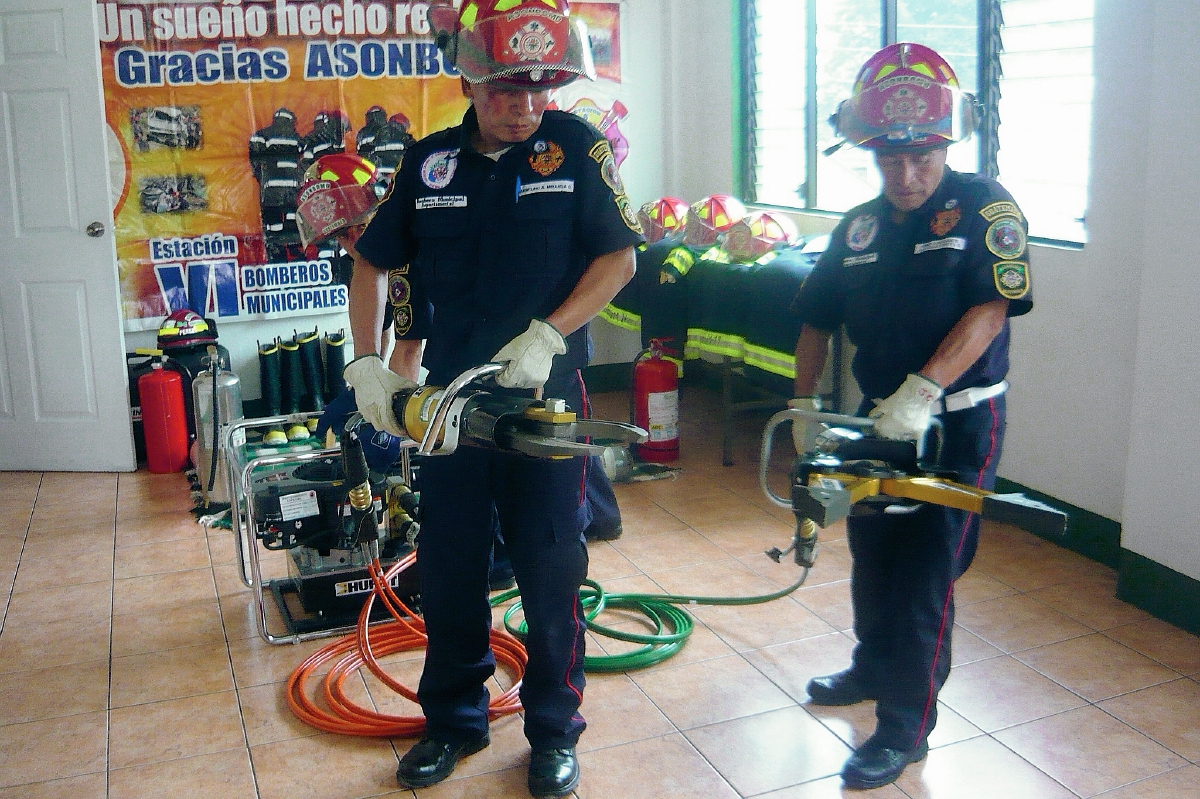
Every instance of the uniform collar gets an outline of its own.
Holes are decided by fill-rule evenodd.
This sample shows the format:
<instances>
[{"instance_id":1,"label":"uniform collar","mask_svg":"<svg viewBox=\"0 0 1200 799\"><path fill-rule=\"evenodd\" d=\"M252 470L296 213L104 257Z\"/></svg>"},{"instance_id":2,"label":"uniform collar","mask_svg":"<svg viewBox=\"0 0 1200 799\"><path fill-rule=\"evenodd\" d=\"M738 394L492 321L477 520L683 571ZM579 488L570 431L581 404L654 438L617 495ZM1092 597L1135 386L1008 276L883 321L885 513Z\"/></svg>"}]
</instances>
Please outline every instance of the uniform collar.
<instances>
[{"instance_id":1,"label":"uniform collar","mask_svg":"<svg viewBox=\"0 0 1200 799\"><path fill-rule=\"evenodd\" d=\"M478 131L478 121L475 108L472 104L467 110L459 127L459 145L462 150L472 152L486 157L475 148L471 136ZM547 119L543 116L541 125L530 137L521 142L514 143L510 146L509 150L521 150L532 152L533 143L542 137L542 133Z\"/></svg>"},{"instance_id":2,"label":"uniform collar","mask_svg":"<svg viewBox=\"0 0 1200 799\"><path fill-rule=\"evenodd\" d=\"M932 208L936 205L944 202L943 198L946 191L952 175L956 174L949 166L945 166L942 177L938 185L924 203L916 209L904 213L904 224L913 219L928 216ZM897 209L885 195L881 194L880 198L882 205L882 216L890 220Z\"/></svg>"}]
</instances>

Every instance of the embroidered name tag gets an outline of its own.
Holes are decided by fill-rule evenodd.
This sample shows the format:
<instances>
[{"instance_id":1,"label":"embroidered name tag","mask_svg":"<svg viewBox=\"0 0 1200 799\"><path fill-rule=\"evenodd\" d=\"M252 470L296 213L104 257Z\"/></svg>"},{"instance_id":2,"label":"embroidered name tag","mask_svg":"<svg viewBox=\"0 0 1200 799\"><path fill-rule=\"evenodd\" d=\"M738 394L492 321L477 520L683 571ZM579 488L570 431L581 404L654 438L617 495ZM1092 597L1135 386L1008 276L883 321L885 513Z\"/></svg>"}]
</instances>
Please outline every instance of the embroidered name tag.
<instances>
[{"instance_id":1,"label":"embroidered name tag","mask_svg":"<svg viewBox=\"0 0 1200 799\"><path fill-rule=\"evenodd\" d=\"M959 237L951 237L918 244L914 247L914 254L918 254L929 251L945 249L965 250L967 245L967 239Z\"/></svg>"},{"instance_id":2,"label":"embroidered name tag","mask_svg":"<svg viewBox=\"0 0 1200 799\"><path fill-rule=\"evenodd\" d=\"M574 180L566 179L567 180L545 181L523 184L519 186L517 196L519 198L527 195L545 193L573 193L574 189Z\"/></svg>"},{"instance_id":3,"label":"embroidered name tag","mask_svg":"<svg viewBox=\"0 0 1200 799\"><path fill-rule=\"evenodd\" d=\"M415 203L416 210L447 208L456 208L467 207L468 203L468 197L461 195L436 195L416 198Z\"/></svg>"},{"instance_id":4,"label":"embroidered name tag","mask_svg":"<svg viewBox=\"0 0 1200 799\"><path fill-rule=\"evenodd\" d=\"M865 254L843 258L843 266L847 267L877 262L879 256L877 252L874 252Z\"/></svg>"}]
</instances>

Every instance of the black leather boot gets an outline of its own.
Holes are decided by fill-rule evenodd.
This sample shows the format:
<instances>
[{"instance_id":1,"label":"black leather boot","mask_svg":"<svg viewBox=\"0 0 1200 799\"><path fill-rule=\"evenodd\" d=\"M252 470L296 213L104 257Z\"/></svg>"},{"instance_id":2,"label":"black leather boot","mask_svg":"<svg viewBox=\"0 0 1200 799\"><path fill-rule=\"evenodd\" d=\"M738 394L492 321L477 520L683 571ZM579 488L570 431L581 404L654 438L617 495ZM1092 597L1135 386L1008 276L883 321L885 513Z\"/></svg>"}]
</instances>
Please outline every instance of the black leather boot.
<instances>
[{"instance_id":1,"label":"black leather boot","mask_svg":"<svg viewBox=\"0 0 1200 799\"><path fill-rule=\"evenodd\" d=\"M824 706L839 706L850 705L876 698L873 694L858 678L852 668L830 675L814 678L808 682L807 688L812 704Z\"/></svg>"},{"instance_id":2,"label":"black leather boot","mask_svg":"<svg viewBox=\"0 0 1200 799\"><path fill-rule=\"evenodd\" d=\"M533 797L560 797L570 793L579 784L580 772L574 747L561 749L536 749L532 751L528 775L528 787Z\"/></svg>"},{"instance_id":3,"label":"black leather boot","mask_svg":"<svg viewBox=\"0 0 1200 799\"><path fill-rule=\"evenodd\" d=\"M398 783L405 788L417 788L426 787L440 782L448 777L462 757L478 752L490 744L490 737L486 734L479 740L467 742L447 742L428 737L421 738L400 760L397 775Z\"/></svg>"}]
</instances>

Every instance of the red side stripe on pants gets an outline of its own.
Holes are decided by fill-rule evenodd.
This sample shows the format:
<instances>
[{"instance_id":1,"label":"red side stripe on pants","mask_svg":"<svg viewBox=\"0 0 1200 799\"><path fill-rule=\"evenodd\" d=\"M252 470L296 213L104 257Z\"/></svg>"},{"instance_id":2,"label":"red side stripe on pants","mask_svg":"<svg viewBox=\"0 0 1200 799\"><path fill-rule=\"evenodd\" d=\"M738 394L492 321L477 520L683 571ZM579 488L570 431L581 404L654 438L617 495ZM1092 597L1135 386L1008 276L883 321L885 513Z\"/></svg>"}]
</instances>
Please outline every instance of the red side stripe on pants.
<instances>
[{"instance_id":1,"label":"red side stripe on pants","mask_svg":"<svg viewBox=\"0 0 1200 799\"><path fill-rule=\"evenodd\" d=\"M929 677L929 687L921 724L914 745L924 739L930 711L936 699L935 693L936 669L945 635L949 606L952 600L954 585L951 581L943 605L943 611ZM992 421L988 454L982 467L977 474L976 487L981 489L984 475L994 456L996 449L996 440L999 422L994 399L988 399L988 406L992 416ZM974 514L969 513L965 518L955 555L956 562L965 543L966 533Z\"/></svg>"}]
</instances>

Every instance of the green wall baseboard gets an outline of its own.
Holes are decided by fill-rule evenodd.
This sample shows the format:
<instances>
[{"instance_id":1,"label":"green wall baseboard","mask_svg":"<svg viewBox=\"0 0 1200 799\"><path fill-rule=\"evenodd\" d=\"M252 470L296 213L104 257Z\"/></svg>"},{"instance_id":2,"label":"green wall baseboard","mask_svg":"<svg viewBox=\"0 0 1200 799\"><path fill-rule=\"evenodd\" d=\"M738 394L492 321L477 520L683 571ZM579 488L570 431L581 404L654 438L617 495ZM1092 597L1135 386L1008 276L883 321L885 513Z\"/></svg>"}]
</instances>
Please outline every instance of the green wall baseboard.
<instances>
[{"instance_id":1,"label":"green wall baseboard","mask_svg":"<svg viewBox=\"0 0 1200 799\"><path fill-rule=\"evenodd\" d=\"M1121 547L1121 526L1118 522L1061 501L1003 478L998 478L996 490L1003 493L1018 492L1063 510L1069 517L1066 533L1061 537L1045 537L1050 541L1115 569L1118 574L1116 597L1188 632L1200 635L1200 582L1159 563Z\"/></svg>"},{"instance_id":2,"label":"green wall baseboard","mask_svg":"<svg viewBox=\"0 0 1200 799\"><path fill-rule=\"evenodd\" d=\"M1120 567L1122 549L1120 545L1121 525L1114 521L1079 507L1071 505L1012 481L998 477L996 488L997 493L1022 493L1031 498L1048 504L1069 514L1065 536L1044 537L1049 541L1115 569Z\"/></svg>"}]
</instances>

